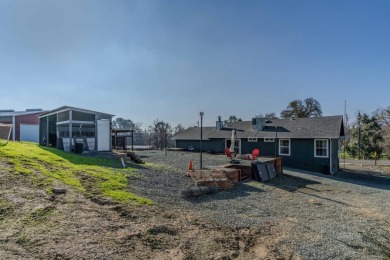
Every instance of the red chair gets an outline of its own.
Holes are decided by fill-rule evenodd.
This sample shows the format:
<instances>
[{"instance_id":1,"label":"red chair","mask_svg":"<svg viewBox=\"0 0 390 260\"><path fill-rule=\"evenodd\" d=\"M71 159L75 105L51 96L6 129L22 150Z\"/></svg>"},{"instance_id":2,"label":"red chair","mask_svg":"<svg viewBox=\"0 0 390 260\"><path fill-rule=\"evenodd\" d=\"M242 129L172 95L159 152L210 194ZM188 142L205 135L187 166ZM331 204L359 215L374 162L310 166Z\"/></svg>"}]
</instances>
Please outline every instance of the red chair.
<instances>
[{"instance_id":1,"label":"red chair","mask_svg":"<svg viewBox=\"0 0 390 260\"><path fill-rule=\"evenodd\" d=\"M260 150L259 149L255 149L252 151L251 160L257 160L257 159L260 155Z\"/></svg>"},{"instance_id":2,"label":"red chair","mask_svg":"<svg viewBox=\"0 0 390 260\"><path fill-rule=\"evenodd\" d=\"M227 157L227 161L229 162L233 162L236 158L235 159L235 154L232 153L229 148L225 148L225 153Z\"/></svg>"},{"instance_id":3,"label":"red chair","mask_svg":"<svg viewBox=\"0 0 390 260\"><path fill-rule=\"evenodd\" d=\"M260 155L260 150L258 149L254 149L252 152L252 154L248 154L246 155L246 159L251 160L257 160L257 159Z\"/></svg>"}]
</instances>

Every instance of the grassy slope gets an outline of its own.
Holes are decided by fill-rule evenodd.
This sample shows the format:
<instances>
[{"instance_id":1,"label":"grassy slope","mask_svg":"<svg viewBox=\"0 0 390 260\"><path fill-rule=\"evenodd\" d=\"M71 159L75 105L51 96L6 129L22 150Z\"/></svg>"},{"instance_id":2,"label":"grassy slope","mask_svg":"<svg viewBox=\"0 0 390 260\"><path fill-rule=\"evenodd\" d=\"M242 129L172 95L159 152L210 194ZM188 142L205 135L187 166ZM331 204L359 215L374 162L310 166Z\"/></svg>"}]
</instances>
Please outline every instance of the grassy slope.
<instances>
[{"instance_id":1,"label":"grassy slope","mask_svg":"<svg viewBox=\"0 0 390 260\"><path fill-rule=\"evenodd\" d=\"M88 157L76 154L64 152L53 148L43 148L33 143L14 142L10 142L5 146L0 147L0 161L7 163L10 167L5 168L11 174L20 174L32 176L38 186L46 187L49 192L52 182L56 179L61 181L65 184L70 185L82 192L89 193L92 195L103 195L109 197L119 202L133 204L153 204L152 201L138 196L128 191L128 183L127 176L136 174L136 170L131 168L121 169L120 161L106 158L96 157ZM44 178L38 177L43 175Z\"/></svg>"}]
</instances>

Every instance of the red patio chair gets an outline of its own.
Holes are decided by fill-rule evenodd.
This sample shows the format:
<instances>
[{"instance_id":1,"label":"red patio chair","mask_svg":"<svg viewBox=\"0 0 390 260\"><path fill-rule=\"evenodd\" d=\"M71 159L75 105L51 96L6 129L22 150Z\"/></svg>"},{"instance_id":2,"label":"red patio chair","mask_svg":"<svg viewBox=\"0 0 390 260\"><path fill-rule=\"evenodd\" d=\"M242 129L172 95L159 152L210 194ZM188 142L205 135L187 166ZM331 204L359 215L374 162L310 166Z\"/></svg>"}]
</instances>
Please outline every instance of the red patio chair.
<instances>
[{"instance_id":1,"label":"red patio chair","mask_svg":"<svg viewBox=\"0 0 390 260\"><path fill-rule=\"evenodd\" d=\"M260 150L259 149L255 149L252 151L251 160L257 160L257 159L260 155Z\"/></svg>"},{"instance_id":2,"label":"red patio chair","mask_svg":"<svg viewBox=\"0 0 390 260\"><path fill-rule=\"evenodd\" d=\"M235 154L232 153L229 148L225 148L225 153L227 157L227 161L230 162L234 161L235 159Z\"/></svg>"},{"instance_id":3,"label":"red patio chair","mask_svg":"<svg viewBox=\"0 0 390 260\"><path fill-rule=\"evenodd\" d=\"M257 156L258 158L260 154L260 150L258 149L254 149L252 152L252 154L247 154L246 157L247 160L257 160Z\"/></svg>"}]
</instances>

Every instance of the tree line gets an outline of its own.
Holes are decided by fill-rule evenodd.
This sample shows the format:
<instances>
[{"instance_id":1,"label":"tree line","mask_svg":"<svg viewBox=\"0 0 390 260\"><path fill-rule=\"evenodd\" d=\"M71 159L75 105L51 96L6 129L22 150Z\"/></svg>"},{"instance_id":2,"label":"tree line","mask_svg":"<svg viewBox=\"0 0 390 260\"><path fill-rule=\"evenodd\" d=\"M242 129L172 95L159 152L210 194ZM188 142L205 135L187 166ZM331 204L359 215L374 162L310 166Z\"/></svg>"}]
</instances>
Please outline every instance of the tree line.
<instances>
[{"instance_id":1,"label":"tree line","mask_svg":"<svg viewBox=\"0 0 390 260\"><path fill-rule=\"evenodd\" d=\"M372 159L390 156L390 106L386 108L379 108L370 115L366 113L362 113L358 112L356 120L349 125L346 121L346 139L342 147L352 158L365 159Z\"/></svg>"},{"instance_id":2,"label":"tree line","mask_svg":"<svg viewBox=\"0 0 390 260\"><path fill-rule=\"evenodd\" d=\"M158 119L154 120L152 125L148 126L146 129L142 129L142 123L134 123L131 119L115 118L112 123L112 127L115 129L134 130L134 145L147 145L151 147L155 147L157 149L161 149L173 146L172 137L186 129L180 124L176 125L178 126L173 127L167 122Z\"/></svg>"}]
</instances>

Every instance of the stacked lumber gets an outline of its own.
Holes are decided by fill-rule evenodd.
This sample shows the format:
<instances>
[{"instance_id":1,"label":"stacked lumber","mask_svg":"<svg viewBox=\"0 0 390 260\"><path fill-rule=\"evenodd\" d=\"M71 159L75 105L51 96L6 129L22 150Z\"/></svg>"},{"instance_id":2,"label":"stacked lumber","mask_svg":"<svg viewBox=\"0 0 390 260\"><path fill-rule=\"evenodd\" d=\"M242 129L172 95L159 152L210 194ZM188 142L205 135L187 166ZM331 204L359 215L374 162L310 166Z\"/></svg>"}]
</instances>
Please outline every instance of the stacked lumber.
<instances>
[{"instance_id":1,"label":"stacked lumber","mask_svg":"<svg viewBox=\"0 0 390 260\"><path fill-rule=\"evenodd\" d=\"M190 175L196 186L216 186L220 189L229 189L234 187L234 185L232 181L228 178L226 171L223 171L226 169L213 169L211 170L195 170L190 172Z\"/></svg>"}]
</instances>

